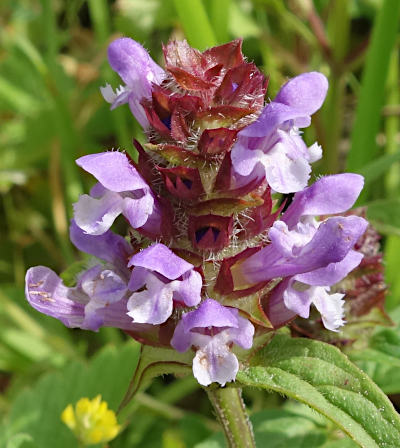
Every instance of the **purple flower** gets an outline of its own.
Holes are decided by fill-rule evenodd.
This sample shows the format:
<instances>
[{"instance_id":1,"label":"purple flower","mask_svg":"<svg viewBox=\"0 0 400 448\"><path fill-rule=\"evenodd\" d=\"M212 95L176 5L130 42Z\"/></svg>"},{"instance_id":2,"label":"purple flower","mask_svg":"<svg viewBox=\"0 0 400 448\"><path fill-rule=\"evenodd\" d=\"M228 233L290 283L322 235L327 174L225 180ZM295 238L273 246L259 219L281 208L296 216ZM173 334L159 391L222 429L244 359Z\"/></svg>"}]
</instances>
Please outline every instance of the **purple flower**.
<instances>
[{"instance_id":1,"label":"purple flower","mask_svg":"<svg viewBox=\"0 0 400 448\"><path fill-rule=\"evenodd\" d=\"M324 326L331 331L335 331L346 323L343 319L344 315L344 294L337 293L329 294L330 289L329 286L311 286L296 280L296 277L289 277L282 281L272 293L270 300L276 304L283 301L285 307L301 317L305 318L309 317L311 303L314 305L321 315ZM289 313L286 311L286 315Z\"/></svg>"},{"instance_id":2,"label":"purple flower","mask_svg":"<svg viewBox=\"0 0 400 448\"><path fill-rule=\"evenodd\" d=\"M238 133L238 139L232 150L231 156L234 169L240 176L259 177L261 172L273 190L282 193L288 193L300 191L307 185L311 169L309 164L321 158L322 150L316 143L308 149L300 136L298 129L309 126L311 121L311 115L321 107L327 92L328 84L325 76L317 72L309 72L296 77L286 83L280 90L274 101L266 105L259 118L252 124L248 126Z\"/></svg>"},{"instance_id":3,"label":"purple flower","mask_svg":"<svg viewBox=\"0 0 400 448\"><path fill-rule=\"evenodd\" d=\"M161 209L149 186L130 162L127 156L120 152L105 152L85 156L78 159L77 164L95 177L100 182L93 187L90 195L82 195L78 202L74 204L74 217L78 226L87 233L93 235L101 235L110 228L117 216L123 214L133 228L137 229L141 228L146 231L157 235L161 233Z\"/></svg>"},{"instance_id":4,"label":"purple flower","mask_svg":"<svg viewBox=\"0 0 400 448\"><path fill-rule=\"evenodd\" d=\"M141 104L142 99L151 99L151 94L152 84L160 84L165 76L165 71L153 61L146 50L137 42L128 38L121 38L112 42L108 49L108 54L109 62L114 71L118 73L126 85L119 87L115 93L109 84L101 88L101 92L105 100L112 104L111 110L128 102L133 115L144 129L148 128L149 124L146 114Z\"/></svg>"},{"instance_id":5,"label":"purple flower","mask_svg":"<svg viewBox=\"0 0 400 448\"><path fill-rule=\"evenodd\" d=\"M355 174L341 174L323 178L301 192L296 194L292 203L280 221L276 221L269 231L270 244L231 270L237 284L247 285L279 277L286 278L273 293L282 295L286 307L303 317L308 317L311 302L321 311L326 328L334 329L343 324L343 303L341 294L328 295L329 287L340 281L361 262L362 254L353 250L355 244L367 227L367 222L362 218L355 216L329 218L318 223L312 215L339 213L345 211L353 205L363 186L363 178Z\"/></svg>"},{"instance_id":6,"label":"purple flower","mask_svg":"<svg viewBox=\"0 0 400 448\"><path fill-rule=\"evenodd\" d=\"M34 267L28 270L26 277L26 296L31 306L40 312L58 319L68 327L86 329L96 331L102 326L110 326L128 330L142 329L145 327L133 323L127 312L128 283L130 271L126 268L126 258L130 248L127 242L121 237L109 231L99 236L86 235L72 221L71 230L71 239L79 249L86 251L104 260L106 262L96 264L80 274L76 286L69 288L62 281L51 269L41 266Z\"/></svg>"},{"instance_id":7,"label":"purple flower","mask_svg":"<svg viewBox=\"0 0 400 448\"><path fill-rule=\"evenodd\" d=\"M197 305L201 299L202 278L200 274L193 270L194 266L176 255L165 245L156 243L131 257L128 266L134 266L128 287L132 291L137 291L146 286L145 290L132 294L128 302L128 315L132 317L134 321L140 323L159 324L164 322L172 315L174 301L190 307Z\"/></svg>"},{"instance_id":8,"label":"purple flower","mask_svg":"<svg viewBox=\"0 0 400 448\"><path fill-rule=\"evenodd\" d=\"M236 344L245 349L251 348L253 340L254 328L252 324L240 315L237 309L224 307L215 300L207 299L195 310L183 315L175 330L171 344L178 352L185 352L191 347L195 348L196 354L193 360L193 374L201 385L207 386L213 382L217 382L223 386L227 382L235 380L239 365L237 358L230 350L231 344Z\"/></svg>"}]
</instances>

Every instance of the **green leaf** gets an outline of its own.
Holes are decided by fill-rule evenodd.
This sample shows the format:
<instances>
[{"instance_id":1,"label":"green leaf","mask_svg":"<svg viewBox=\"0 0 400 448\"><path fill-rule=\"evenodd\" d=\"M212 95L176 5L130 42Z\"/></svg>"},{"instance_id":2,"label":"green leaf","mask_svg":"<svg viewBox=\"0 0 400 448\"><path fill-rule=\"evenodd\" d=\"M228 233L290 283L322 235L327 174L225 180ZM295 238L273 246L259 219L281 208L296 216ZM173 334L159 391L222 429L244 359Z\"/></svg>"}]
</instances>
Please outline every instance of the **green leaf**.
<instances>
[{"instance_id":1,"label":"green leaf","mask_svg":"<svg viewBox=\"0 0 400 448\"><path fill-rule=\"evenodd\" d=\"M367 361L357 361L357 365L371 377L379 386L386 394L396 394L400 393L400 372L399 367L391 367L390 365L379 362L369 360Z\"/></svg>"},{"instance_id":2,"label":"green leaf","mask_svg":"<svg viewBox=\"0 0 400 448\"><path fill-rule=\"evenodd\" d=\"M358 366L364 370L381 388L386 394L400 393L400 329L398 328L392 328L380 330L371 337L369 341L368 348L361 350L355 348L348 353L351 360L356 362Z\"/></svg>"},{"instance_id":3,"label":"green leaf","mask_svg":"<svg viewBox=\"0 0 400 448\"><path fill-rule=\"evenodd\" d=\"M127 391L120 405L120 409L123 409L131 400L138 391L146 387L153 378L164 374L173 373L186 374L190 372L192 363L193 353L189 351L182 354L172 349L166 348L153 347L148 345L143 345L141 351L140 360L133 377L130 383Z\"/></svg>"},{"instance_id":4,"label":"green leaf","mask_svg":"<svg viewBox=\"0 0 400 448\"><path fill-rule=\"evenodd\" d=\"M27 92L17 85L2 77L0 77L0 100L5 102L15 111L22 115L22 114L31 115L37 112L40 105L38 100Z\"/></svg>"},{"instance_id":5,"label":"green leaf","mask_svg":"<svg viewBox=\"0 0 400 448\"><path fill-rule=\"evenodd\" d=\"M185 443L187 447L192 447L210 435L210 431L206 427L203 421L196 416L188 414L184 416L182 420L178 423Z\"/></svg>"},{"instance_id":6,"label":"green leaf","mask_svg":"<svg viewBox=\"0 0 400 448\"><path fill-rule=\"evenodd\" d=\"M72 434L60 419L61 413L69 403L75 404L82 397L92 398L99 394L108 402L110 408L115 410L123 396L138 360L139 352L139 344L131 342L117 348L109 346L104 348L86 365L80 362L74 362L61 371L45 375L29 390L22 391L16 398L7 419L6 429L9 437L22 433L29 435L36 446L43 448L70 448L77 445Z\"/></svg>"},{"instance_id":7,"label":"green leaf","mask_svg":"<svg viewBox=\"0 0 400 448\"><path fill-rule=\"evenodd\" d=\"M389 367L400 368L400 359L386 354L378 350L370 349L364 349L364 350L352 353L349 356L351 360L356 361L366 361L368 362L373 360L376 363L386 365Z\"/></svg>"},{"instance_id":8,"label":"green leaf","mask_svg":"<svg viewBox=\"0 0 400 448\"><path fill-rule=\"evenodd\" d=\"M0 293L0 321L2 328L0 335L0 368L4 370L13 371L29 370L33 362L48 363L54 366L59 366L65 362L67 358L72 359L80 356L77 347L72 343L67 329L56 320L32 310L25 298L22 288L3 284Z\"/></svg>"},{"instance_id":9,"label":"green leaf","mask_svg":"<svg viewBox=\"0 0 400 448\"><path fill-rule=\"evenodd\" d=\"M251 419L255 435L257 446L272 448L278 448L282 446L296 446L296 448L312 448L321 446L326 440L326 436L322 428L318 428L311 420L284 410L266 410L253 415Z\"/></svg>"},{"instance_id":10,"label":"green leaf","mask_svg":"<svg viewBox=\"0 0 400 448\"><path fill-rule=\"evenodd\" d=\"M335 441L329 442L328 443L323 445L321 448L353 448L358 446L357 444L350 439L348 438L342 439L344 438Z\"/></svg>"},{"instance_id":11,"label":"green leaf","mask_svg":"<svg viewBox=\"0 0 400 448\"><path fill-rule=\"evenodd\" d=\"M196 444L194 448L224 448L227 446L224 437L222 433L219 433L215 435L209 438L208 438L200 443Z\"/></svg>"},{"instance_id":12,"label":"green leaf","mask_svg":"<svg viewBox=\"0 0 400 448\"><path fill-rule=\"evenodd\" d=\"M379 178L387 171L392 167L394 163L400 160L400 151L395 152L397 153L391 154L387 154L380 157L364 166L358 170L356 172L364 176L365 180L365 186Z\"/></svg>"},{"instance_id":13,"label":"green leaf","mask_svg":"<svg viewBox=\"0 0 400 448\"><path fill-rule=\"evenodd\" d=\"M249 367L238 373L237 380L244 385L264 388L284 394L308 405L331 420L361 446L366 448L387 447L396 447L400 438L400 418L390 401L378 387L343 354L336 348L322 342L298 338L293 339L285 335L278 335L254 357Z\"/></svg>"},{"instance_id":14,"label":"green leaf","mask_svg":"<svg viewBox=\"0 0 400 448\"><path fill-rule=\"evenodd\" d=\"M382 233L386 233L400 235L400 199L381 199L367 204L367 219Z\"/></svg>"},{"instance_id":15,"label":"green leaf","mask_svg":"<svg viewBox=\"0 0 400 448\"><path fill-rule=\"evenodd\" d=\"M77 283L77 279L80 273L86 269L88 265L88 264L87 260L80 260L75 262L70 265L60 274L60 278L62 279L65 286L70 287L75 287Z\"/></svg>"},{"instance_id":16,"label":"green leaf","mask_svg":"<svg viewBox=\"0 0 400 448\"><path fill-rule=\"evenodd\" d=\"M349 439L341 437L339 445L327 443L329 428L317 423L314 419L286 410L271 409L254 413L250 418L253 428L257 447L280 448L319 448L334 447L352 448L358 446ZM226 444L222 435L219 433L203 441L195 446L195 448L225 448Z\"/></svg>"},{"instance_id":17,"label":"green leaf","mask_svg":"<svg viewBox=\"0 0 400 448\"><path fill-rule=\"evenodd\" d=\"M12 437L7 441L6 448L38 448L36 444L33 443L32 438L32 437L25 433L20 433L18 434L17 434Z\"/></svg>"}]
</instances>

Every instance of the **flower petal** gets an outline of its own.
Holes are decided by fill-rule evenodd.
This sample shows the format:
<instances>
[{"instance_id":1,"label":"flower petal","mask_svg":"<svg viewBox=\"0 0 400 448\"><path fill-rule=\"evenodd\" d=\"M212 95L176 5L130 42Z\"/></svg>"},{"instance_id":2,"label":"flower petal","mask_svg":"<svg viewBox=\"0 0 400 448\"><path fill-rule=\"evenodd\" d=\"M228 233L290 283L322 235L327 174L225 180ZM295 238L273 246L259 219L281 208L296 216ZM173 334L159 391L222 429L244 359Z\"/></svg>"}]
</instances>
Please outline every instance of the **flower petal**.
<instances>
[{"instance_id":1,"label":"flower petal","mask_svg":"<svg viewBox=\"0 0 400 448\"><path fill-rule=\"evenodd\" d=\"M121 214L123 206L123 199L118 193L108 192L102 197L97 199L85 194L80 196L78 202L74 204L74 218L77 225L88 234L93 235L101 235L108 231L117 217Z\"/></svg>"},{"instance_id":2,"label":"flower petal","mask_svg":"<svg viewBox=\"0 0 400 448\"><path fill-rule=\"evenodd\" d=\"M296 253L289 257L287 252L280 252L276 245L270 244L244 261L236 268L238 272L233 276L238 278L244 277L249 285L277 277L287 277L312 271L343 260L366 229L368 225L367 221L362 218L354 216L338 217L330 218L321 223L313 238L301 248L297 248Z\"/></svg>"},{"instance_id":3,"label":"flower petal","mask_svg":"<svg viewBox=\"0 0 400 448\"><path fill-rule=\"evenodd\" d=\"M109 269L105 269L104 266L96 265L88 270L80 277L79 282L83 292L89 296L92 302L96 302L101 307L107 306L122 299L127 290L126 281L113 271Z\"/></svg>"},{"instance_id":4,"label":"flower petal","mask_svg":"<svg viewBox=\"0 0 400 448\"><path fill-rule=\"evenodd\" d=\"M295 279L306 284L316 286L331 286L339 282L358 266L363 258L363 254L352 249L342 260L336 263L331 263L325 267L320 268L306 273L300 274L295 276Z\"/></svg>"},{"instance_id":5,"label":"flower petal","mask_svg":"<svg viewBox=\"0 0 400 448\"><path fill-rule=\"evenodd\" d=\"M31 306L40 312L60 320L67 327L96 331L102 326L107 326L119 328L130 331L144 331L147 326L132 323L132 319L127 315L126 298L121 298L125 289L123 280L114 273L112 277L112 285L110 289L110 278L105 278L102 287L100 284L100 294L93 277L96 273L104 272L104 266L96 266L90 270L83 273L77 287L69 288L64 285L60 277L47 267L39 266L27 270L26 278L26 297ZM85 293L81 287L82 280L86 273L88 277L83 281L86 291L94 295L94 300ZM88 281L89 277L93 280L92 284ZM107 288L110 295L106 294ZM101 278L97 279L102 283ZM108 302L107 306L104 302Z\"/></svg>"},{"instance_id":6,"label":"flower petal","mask_svg":"<svg viewBox=\"0 0 400 448\"><path fill-rule=\"evenodd\" d=\"M242 176L246 176L250 175L258 163L260 163L264 155L263 151L261 149L249 148L251 142L250 142L248 138L240 137L232 149L231 154L231 158L232 162L235 172Z\"/></svg>"},{"instance_id":7,"label":"flower petal","mask_svg":"<svg viewBox=\"0 0 400 448\"><path fill-rule=\"evenodd\" d=\"M307 184L310 176L311 168L307 160L303 157L291 158L287 153L284 142L278 142L263 160L266 174L266 178L271 188L277 192L286 194L296 192L302 190Z\"/></svg>"},{"instance_id":8,"label":"flower petal","mask_svg":"<svg viewBox=\"0 0 400 448\"><path fill-rule=\"evenodd\" d=\"M194 311L188 313L182 316L182 319L184 323L185 331L188 332L194 328L221 327L228 327L239 328L238 315L237 309L229 308L222 305L218 302L211 299L207 299Z\"/></svg>"},{"instance_id":9,"label":"flower petal","mask_svg":"<svg viewBox=\"0 0 400 448\"><path fill-rule=\"evenodd\" d=\"M147 289L141 292L132 294L128 301L127 307L129 316L137 323L144 323L156 325L165 322L172 313L173 307L173 292L169 284L166 284L158 279L155 275L149 274L146 280L146 285Z\"/></svg>"},{"instance_id":10,"label":"flower petal","mask_svg":"<svg viewBox=\"0 0 400 448\"><path fill-rule=\"evenodd\" d=\"M147 190L150 188L140 175L124 153L113 151L87 155L76 160L77 164L86 171L93 175L105 188L114 192L134 191L142 189Z\"/></svg>"},{"instance_id":11,"label":"flower petal","mask_svg":"<svg viewBox=\"0 0 400 448\"><path fill-rule=\"evenodd\" d=\"M136 291L144 286L145 286L147 277L150 273L147 269L140 267L136 266L132 271L129 282L128 287L131 291Z\"/></svg>"},{"instance_id":12,"label":"flower petal","mask_svg":"<svg viewBox=\"0 0 400 448\"><path fill-rule=\"evenodd\" d=\"M186 272L193 268L193 265L187 262L173 253L168 247L159 243L157 243L141 251L130 258L128 267L135 266L139 266L156 272L171 280L175 280Z\"/></svg>"},{"instance_id":13,"label":"flower petal","mask_svg":"<svg viewBox=\"0 0 400 448\"><path fill-rule=\"evenodd\" d=\"M203 337L204 344L208 343L210 336L190 332L194 329L202 329L212 327L221 328L228 327L230 331L233 329L238 329L246 326L241 322L239 322L238 311L237 309L225 307L218 302L212 299L207 299L195 310L184 314L178 324L171 340L171 344L177 351L184 352L195 342L199 342L199 337ZM241 344L247 345L247 338L251 329L245 327L245 334L243 340L240 340ZM221 331L227 336L227 330ZM235 332L234 337L240 339Z\"/></svg>"},{"instance_id":14,"label":"flower petal","mask_svg":"<svg viewBox=\"0 0 400 448\"><path fill-rule=\"evenodd\" d=\"M242 176L249 176L258 166L262 165L268 184L276 191L282 193L290 193L302 190L307 184L311 170L309 163L312 160L318 158L318 151L313 148L311 153L299 135L281 130L276 130L264 138L248 138L241 136L233 147L231 154L232 163L235 171Z\"/></svg>"},{"instance_id":15,"label":"flower petal","mask_svg":"<svg viewBox=\"0 0 400 448\"><path fill-rule=\"evenodd\" d=\"M88 300L84 294L80 294L75 288L67 288L62 282L61 278L56 275L51 269L42 266L39 266L28 269L25 281L25 289L26 297L31 306L41 313L51 316L59 320L68 327L80 327L84 319L84 307Z\"/></svg>"},{"instance_id":16,"label":"flower petal","mask_svg":"<svg viewBox=\"0 0 400 448\"><path fill-rule=\"evenodd\" d=\"M250 321L238 315L237 319L238 323L238 328L230 328L226 330L229 334L229 337L231 341L245 349L249 349L252 347L254 334L255 330L254 327Z\"/></svg>"},{"instance_id":17,"label":"flower petal","mask_svg":"<svg viewBox=\"0 0 400 448\"><path fill-rule=\"evenodd\" d=\"M112 42L108 48L108 54L109 62L113 70L116 71L130 89L137 92L136 94L139 98L151 95L151 83L159 84L165 76L164 70L155 63L144 48L137 42L129 38L121 38Z\"/></svg>"},{"instance_id":18,"label":"flower petal","mask_svg":"<svg viewBox=\"0 0 400 448\"><path fill-rule=\"evenodd\" d=\"M137 42L128 38L120 38L111 43L108 49L108 54L110 65L120 76L126 84L124 90L120 89L112 104L112 110L128 101L132 113L137 120L144 129L149 128L149 122L144 109L141 104L143 100L151 98L152 84L160 84L165 76L164 70L155 63L144 48ZM110 98L108 89L105 94Z\"/></svg>"},{"instance_id":19,"label":"flower petal","mask_svg":"<svg viewBox=\"0 0 400 448\"><path fill-rule=\"evenodd\" d=\"M316 72L308 72L300 75L288 81L279 91L274 101L280 103L285 104L300 111L305 115L312 115L321 107L326 96L328 88L328 82L326 77L322 73Z\"/></svg>"},{"instance_id":20,"label":"flower petal","mask_svg":"<svg viewBox=\"0 0 400 448\"><path fill-rule=\"evenodd\" d=\"M299 76L289 81L282 87L274 101L266 105L262 113L256 121L239 132L238 137L238 141L234 146L232 150L232 160L236 171L242 175L250 174L250 167L254 168L254 157L246 153L244 159L240 164L239 155L244 153L240 147L243 143L243 137L253 138L272 137L270 136L287 122L290 127L294 126L301 127L308 127L311 121L310 115L320 108L326 95L328 84L325 76L317 72L311 72ZM313 148L313 151L305 158L310 161L318 160L320 153ZM245 146L249 142L244 142Z\"/></svg>"},{"instance_id":21,"label":"flower petal","mask_svg":"<svg viewBox=\"0 0 400 448\"><path fill-rule=\"evenodd\" d=\"M322 157L322 148L318 143L314 143L308 148L309 162L312 163L321 159Z\"/></svg>"},{"instance_id":22,"label":"flower petal","mask_svg":"<svg viewBox=\"0 0 400 448\"><path fill-rule=\"evenodd\" d=\"M336 294L328 294L327 288L321 287L312 287L310 293L312 301L315 306L321 315L324 326L329 330L334 331L338 331L338 328L344 325L345 321L343 320L344 314L344 299L343 301L344 294L334 293Z\"/></svg>"},{"instance_id":23,"label":"flower petal","mask_svg":"<svg viewBox=\"0 0 400 448\"><path fill-rule=\"evenodd\" d=\"M242 130L238 134L239 137L265 137L269 136L285 122L291 120L297 120L297 125L300 127L306 127L310 125L311 119L302 110L274 101L265 106L263 111L257 120ZM306 118L299 123L298 119L304 117Z\"/></svg>"},{"instance_id":24,"label":"flower petal","mask_svg":"<svg viewBox=\"0 0 400 448\"><path fill-rule=\"evenodd\" d=\"M112 110L124 104L128 103L130 94L131 96L131 91L122 86L120 86L115 93L110 84L107 83L105 87L100 87L101 94L106 101L111 104L111 110Z\"/></svg>"},{"instance_id":25,"label":"flower petal","mask_svg":"<svg viewBox=\"0 0 400 448\"><path fill-rule=\"evenodd\" d=\"M110 109L113 110L120 106L124 104L129 103L132 92L129 90L125 90L125 88L121 87L120 86L120 90L113 102ZM146 126L140 121L136 115L135 113L134 115L135 117L140 124L144 127ZM143 110L142 114L145 115L143 108L142 110Z\"/></svg>"},{"instance_id":26,"label":"flower petal","mask_svg":"<svg viewBox=\"0 0 400 448\"><path fill-rule=\"evenodd\" d=\"M290 280L286 289L283 293L283 297L285 305L288 309L294 312L300 316L304 318L309 318L309 311L312 301L309 291L309 286L292 280Z\"/></svg>"},{"instance_id":27,"label":"flower petal","mask_svg":"<svg viewBox=\"0 0 400 448\"><path fill-rule=\"evenodd\" d=\"M192 339L190 333L186 331L185 324L182 318L178 323L176 327L172 338L170 343L173 348L179 352L183 353L189 349L192 344Z\"/></svg>"},{"instance_id":28,"label":"flower petal","mask_svg":"<svg viewBox=\"0 0 400 448\"><path fill-rule=\"evenodd\" d=\"M172 288L174 294L173 295L174 300L182 302L189 307L196 306L201 300L202 278L200 274L193 270L191 270L183 274L182 280L176 280L170 283L170 287Z\"/></svg>"},{"instance_id":29,"label":"flower petal","mask_svg":"<svg viewBox=\"0 0 400 448\"><path fill-rule=\"evenodd\" d=\"M72 219L70 227L70 238L73 244L80 250L117 266L123 272L127 272L127 256L131 249L129 243L122 237L116 234L111 231L107 231L101 235L87 235L81 228L77 226L76 222Z\"/></svg>"},{"instance_id":30,"label":"flower petal","mask_svg":"<svg viewBox=\"0 0 400 448\"><path fill-rule=\"evenodd\" d=\"M109 103L113 103L117 96L117 95L112 88L110 84L106 83L107 84L103 87L102 85L100 88L101 93L104 99Z\"/></svg>"},{"instance_id":31,"label":"flower petal","mask_svg":"<svg viewBox=\"0 0 400 448\"><path fill-rule=\"evenodd\" d=\"M291 279L292 278L286 278L279 283L272 291L267 297L263 304L266 309L266 313L268 318L275 329L279 328L286 324L296 317L296 313L295 313L288 309L283 300L283 295Z\"/></svg>"},{"instance_id":32,"label":"flower petal","mask_svg":"<svg viewBox=\"0 0 400 448\"><path fill-rule=\"evenodd\" d=\"M102 318L103 326L119 328L123 330L132 331L136 331L141 332L150 330L152 326L145 324L143 324L132 322L132 318L127 314L127 300L124 298L117 302L112 303L108 306L98 310L97 312Z\"/></svg>"},{"instance_id":33,"label":"flower petal","mask_svg":"<svg viewBox=\"0 0 400 448\"><path fill-rule=\"evenodd\" d=\"M288 258L292 257L295 251L309 243L314 236L318 228L318 224L316 221L297 225L295 229L289 230L286 224L282 221L276 221L270 229L268 236L274 248L274 252L278 258L283 255Z\"/></svg>"},{"instance_id":34,"label":"flower petal","mask_svg":"<svg viewBox=\"0 0 400 448\"><path fill-rule=\"evenodd\" d=\"M147 223L149 217L153 212L155 204L154 198L150 192L146 192L143 196L139 198L135 198L125 197L122 203L122 214L126 217L130 224L133 228L137 229L143 226Z\"/></svg>"},{"instance_id":35,"label":"flower petal","mask_svg":"<svg viewBox=\"0 0 400 448\"><path fill-rule=\"evenodd\" d=\"M346 211L353 206L363 187L364 181L363 177L357 174L349 173L327 176L320 179L311 186L296 194L292 203L284 214L282 220L286 222L291 229L299 220L302 216L313 215L317 215L334 214Z\"/></svg>"},{"instance_id":36,"label":"flower petal","mask_svg":"<svg viewBox=\"0 0 400 448\"><path fill-rule=\"evenodd\" d=\"M216 382L223 386L230 381L234 381L239 368L239 364L236 356L227 349L226 345L219 344L217 339L213 338L211 342L202 349L197 350L196 355L193 360L193 373L195 377L202 386L207 386L214 382Z\"/></svg>"}]
</instances>

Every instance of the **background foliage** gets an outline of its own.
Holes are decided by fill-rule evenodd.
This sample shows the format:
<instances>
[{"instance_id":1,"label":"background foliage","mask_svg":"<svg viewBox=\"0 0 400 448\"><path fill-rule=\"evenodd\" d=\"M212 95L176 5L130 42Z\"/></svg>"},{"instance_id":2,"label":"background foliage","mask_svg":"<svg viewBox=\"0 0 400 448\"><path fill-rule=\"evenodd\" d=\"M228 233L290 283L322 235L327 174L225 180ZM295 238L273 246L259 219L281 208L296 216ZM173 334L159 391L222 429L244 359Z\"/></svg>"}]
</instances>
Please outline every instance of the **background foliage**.
<instances>
[{"instance_id":1,"label":"background foliage","mask_svg":"<svg viewBox=\"0 0 400 448\"><path fill-rule=\"evenodd\" d=\"M314 176L348 170L362 173L366 178L366 188L359 205L369 204L368 217L383 235L387 282L390 286L386 307L395 325L388 328L376 327L372 337L361 337L357 346L347 349L348 355L371 376L396 405L400 403L400 277L397 270L400 262L399 33L400 2L396 0L154 0L3 0L0 4L0 320L0 422L0 447L70 447L74 444L72 436L59 420L59 414L66 405L84 396L93 397L100 392L113 409L117 409L138 359L139 345L114 329L102 329L97 335L69 329L27 307L23 291L25 270L30 266L44 264L59 272L80 258L68 240L68 225L73 203L93 182L73 162L79 156L112 148L124 148L133 155L132 138L142 139L140 130L126 106L111 112L99 93L99 87L107 81L116 86L119 80L107 65L106 48L110 40L123 35L139 40L162 66L161 42L185 38L195 47L202 49L239 37L244 37L244 53L270 76L268 95L272 99L285 79L305 71L318 70L328 76L330 83L328 99L304 137L309 142L318 140L325 152L322 162L314 167ZM109 446L116 447L221 447L223 442L205 395L190 376L177 379L169 376L155 380L146 392L140 392L121 417L130 426ZM269 447L354 447L335 426L303 405L284 400L280 395L248 389L245 393L259 446L268 440Z\"/></svg>"}]
</instances>

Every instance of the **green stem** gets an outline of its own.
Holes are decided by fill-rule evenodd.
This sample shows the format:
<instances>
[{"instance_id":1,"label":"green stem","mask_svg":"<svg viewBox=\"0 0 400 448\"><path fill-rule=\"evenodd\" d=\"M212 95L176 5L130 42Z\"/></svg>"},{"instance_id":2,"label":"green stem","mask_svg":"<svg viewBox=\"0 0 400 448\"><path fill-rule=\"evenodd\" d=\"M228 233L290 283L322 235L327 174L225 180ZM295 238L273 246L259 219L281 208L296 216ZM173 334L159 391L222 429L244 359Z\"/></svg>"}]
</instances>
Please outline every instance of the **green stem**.
<instances>
[{"instance_id":1,"label":"green stem","mask_svg":"<svg viewBox=\"0 0 400 448\"><path fill-rule=\"evenodd\" d=\"M241 396L241 389L229 386L222 388L207 388L205 389L221 424L224 431L229 448L256 448L252 427L246 412L245 406Z\"/></svg>"},{"instance_id":2,"label":"green stem","mask_svg":"<svg viewBox=\"0 0 400 448\"><path fill-rule=\"evenodd\" d=\"M330 86L325 108L325 140L324 145L325 155L322 164L322 170L324 174L333 174L340 171L339 154L339 145L342 133L343 123L343 105L345 97L345 90L346 84L345 73L343 72L344 60L347 53L349 36L350 25L347 0L338 0L333 2L328 25L328 35L330 39L330 46L332 50L330 57L331 73L330 80Z\"/></svg>"}]
</instances>

